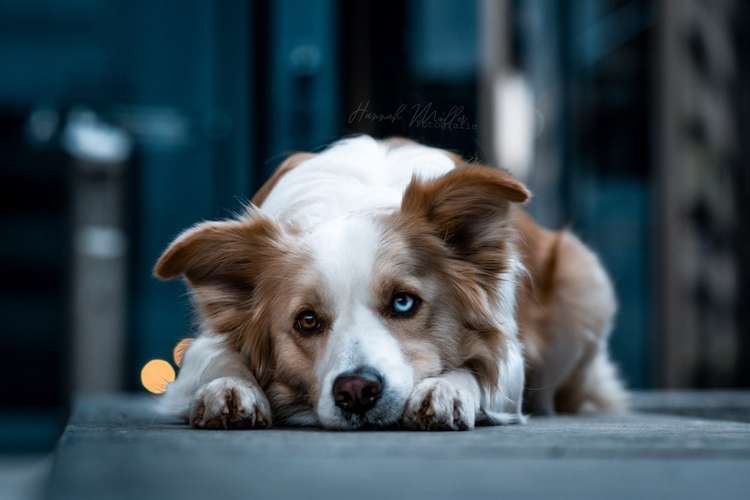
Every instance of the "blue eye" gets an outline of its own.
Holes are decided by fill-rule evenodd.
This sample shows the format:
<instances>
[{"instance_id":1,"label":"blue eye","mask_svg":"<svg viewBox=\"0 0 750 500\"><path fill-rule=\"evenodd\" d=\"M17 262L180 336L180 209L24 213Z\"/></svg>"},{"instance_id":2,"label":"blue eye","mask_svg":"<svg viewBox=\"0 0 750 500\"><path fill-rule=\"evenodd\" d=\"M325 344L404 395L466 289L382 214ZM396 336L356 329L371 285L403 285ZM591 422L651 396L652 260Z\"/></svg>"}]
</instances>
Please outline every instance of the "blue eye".
<instances>
[{"instance_id":1,"label":"blue eye","mask_svg":"<svg viewBox=\"0 0 750 500\"><path fill-rule=\"evenodd\" d=\"M398 293L393 296L391 303L391 311L394 316L409 316L415 312L419 302L419 298L413 295L406 293Z\"/></svg>"}]
</instances>

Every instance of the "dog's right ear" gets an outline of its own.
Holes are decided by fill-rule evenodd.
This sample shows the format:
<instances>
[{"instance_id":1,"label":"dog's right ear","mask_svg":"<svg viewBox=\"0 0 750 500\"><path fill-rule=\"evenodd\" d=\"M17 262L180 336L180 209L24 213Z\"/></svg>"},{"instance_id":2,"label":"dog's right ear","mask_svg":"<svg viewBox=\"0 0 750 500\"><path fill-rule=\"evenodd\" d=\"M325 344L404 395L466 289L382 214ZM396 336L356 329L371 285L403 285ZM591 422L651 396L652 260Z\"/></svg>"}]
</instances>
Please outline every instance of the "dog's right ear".
<instances>
[{"instance_id":1,"label":"dog's right ear","mask_svg":"<svg viewBox=\"0 0 750 500\"><path fill-rule=\"evenodd\" d=\"M158 260L154 268L154 275L161 279L168 280L184 275L192 286L197 286L213 284L230 284L251 286L251 283L263 267L268 258L276 254L280 230L274 222L263 216L255 213L241 219L215 222L204 222L185 231L172 242Z\"/></svg>"},{"instance_id":2,"label":"dog's right ear","mask_svg":"<svg viewBox=\"0 0 750 500\"><path fill-rule=\"evenodd\" d=\"M438 178L424 180L414 177L406 189L402 199L401 214L426 221L434 234L439 237L460 257L475 266L483 276L491 276L494 280L507 266L507 255L505 251L516 233L513 225L510 221L510 204L525 202L531 195L526 187L507 173L497 169L475 165L459 166Z\"/></svg>"},{"instance_id":3,"label":"dog's right ear","mask_svg":"<svg viewBox=\"0 0 750 500\"><path fill-rule=\"evenodd\" d=\"M263 287L263 276L273 272L289 252L289 246L279 225L251 208L248 214L237 220L201 223L185 231L172 242L159 259L154 268L154 275L166 280L182 276L186 278L202 321L214 333L222 335L238 350L246 354L255 377L260 381L268 380L270 371L266 368L272 364L272 348L269 334L269 316L256 298L264 294L257 291Z\"/></svg>"}]
</instances>

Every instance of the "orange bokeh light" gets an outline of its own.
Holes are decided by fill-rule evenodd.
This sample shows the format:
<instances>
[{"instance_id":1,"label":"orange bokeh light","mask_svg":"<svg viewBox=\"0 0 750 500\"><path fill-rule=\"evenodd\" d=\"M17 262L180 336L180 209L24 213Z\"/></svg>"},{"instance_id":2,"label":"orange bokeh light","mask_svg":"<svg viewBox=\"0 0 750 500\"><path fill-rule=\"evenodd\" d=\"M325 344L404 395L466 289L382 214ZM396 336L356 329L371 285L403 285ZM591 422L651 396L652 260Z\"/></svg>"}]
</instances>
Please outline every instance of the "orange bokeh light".
<instances>
[{"instance_id":1,"label":"orange bokeh light","mask_svg":"<svg viewBox=\"0 0 750 500\"><path fill-rule=\"evenodd\" d=\"M161 394L165 392L168 384L175 380L176 376L175 371L171 365L167 361L159 359L154 359L145 364L141 371L141 381L144 388L154 394Z\"/></svg>"},{"instance_id":2,"label":"orange bokeh light","mask_svg":"<svg viewBox=\"0 0 750 500\"><path fill-rule=\"evenodd\" d=\"M193 340L192 338L185 338L176 344L173 350L173 360L176 366L180 367L181 366L185 351L189 346Z\"/></svg>"}]
</instances>

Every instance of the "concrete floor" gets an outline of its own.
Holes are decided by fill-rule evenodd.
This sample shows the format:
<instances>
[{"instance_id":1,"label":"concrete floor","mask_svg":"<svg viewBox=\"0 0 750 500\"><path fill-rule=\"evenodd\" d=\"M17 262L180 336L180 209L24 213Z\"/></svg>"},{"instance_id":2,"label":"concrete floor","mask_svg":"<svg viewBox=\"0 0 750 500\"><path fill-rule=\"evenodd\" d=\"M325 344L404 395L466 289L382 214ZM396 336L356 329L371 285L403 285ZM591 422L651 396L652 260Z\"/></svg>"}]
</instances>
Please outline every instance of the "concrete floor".
<instances>
[{"instance_id":1,"label":"concrete floor","mask_svg":"<svg viewBox=\"0 0 750 500\"><path fill-rule=\"evenodd\" d=\"M371 432L332 432L298 429L277 429L257 431L198 431L153 413L149 399L138 397L114 397L80 400L56 452L47 488L49 499L187 499L316 498L334 499L405 498L552 498L557 499L616 498L750 498L750 392L718 393L657 393L636 395L636 405L642 413L613 417L572 417L532 418L527 426L487 427L460 433Z\"/></svg>"},{"instance_id":2,"label":"concrete floor","mask_svg":"<svg viewBox=\"0 0 750 500\"><path fill-rule=\"evenodd\" d=\"M10 454L0 455L0 499L6 500L38 500L44 497L44 487L49 474L52 457L46 454L26 454L22 455Z\"/></svg>"}]
</instances>

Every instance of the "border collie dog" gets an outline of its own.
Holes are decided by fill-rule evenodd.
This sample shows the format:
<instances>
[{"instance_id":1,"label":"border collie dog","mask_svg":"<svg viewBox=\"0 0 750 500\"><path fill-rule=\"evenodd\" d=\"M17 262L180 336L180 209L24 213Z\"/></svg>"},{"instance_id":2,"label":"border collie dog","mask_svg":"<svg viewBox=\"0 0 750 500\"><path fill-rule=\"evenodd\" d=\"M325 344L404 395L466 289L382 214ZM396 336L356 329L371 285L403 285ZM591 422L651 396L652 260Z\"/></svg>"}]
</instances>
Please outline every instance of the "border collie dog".
<instances>
[{"instance_id":1,"label":"border collie dog","mask_svg":"<svg viewBox=\"0 0 750 500\"><path fill-rule=\"evenodd\" d=\"M182 416L199 428L254 428L275 424L320 426L332 429L399 427L428 430L464 430L483 425L523 423L527 412L539 414L624 411L627 398L605 345L617 306L612 285L598 258L571 233L540 228L519 206L531 196L524 185L502 170L468 163L453 153L401 139L378 140L363 136L342 140L319 153L296 153L283 162L241 215L231 220L201 222L178 236L158 259L154 274L163 279L183 277L191 293L200 323L200 333L185 352L179 375L160 401L165 410Z\"/></svg>"}]
</instances>

